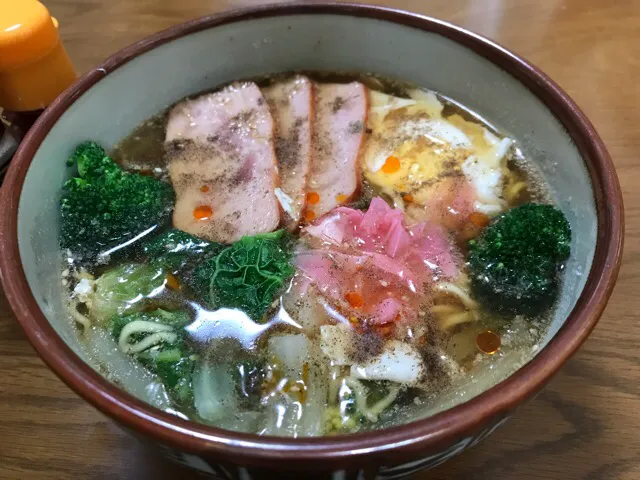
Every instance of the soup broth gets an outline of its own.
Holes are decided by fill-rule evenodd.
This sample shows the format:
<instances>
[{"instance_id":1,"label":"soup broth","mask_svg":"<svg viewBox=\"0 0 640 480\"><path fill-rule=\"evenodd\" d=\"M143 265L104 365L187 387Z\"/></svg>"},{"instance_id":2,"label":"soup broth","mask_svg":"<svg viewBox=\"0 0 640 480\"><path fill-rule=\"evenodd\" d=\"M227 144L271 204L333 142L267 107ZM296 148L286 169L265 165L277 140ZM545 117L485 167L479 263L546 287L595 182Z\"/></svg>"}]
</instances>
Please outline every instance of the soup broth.
<instances>
[{"instance_id":1,"label":"soup broth","mask_svg":"<svg viewBox=\"0 0 640 480\"><path fill-rule=\"evenodd\" d=\"M236 82L184 99L140 125L108 155L95 143L82 144L72 158L79 170L63 192L61 244L65 257L62 274L71 318L86 349L105 376L129 392L174 415L223 428L257 434L300 437L343 434L387 427L424 417L466 401L507 377L534 356L546 331L569 250L570 228L561 212L556 209L541 177L513 139L458 103L429 90L376 77L306 72Z\"/></svg>"}]
</instances>

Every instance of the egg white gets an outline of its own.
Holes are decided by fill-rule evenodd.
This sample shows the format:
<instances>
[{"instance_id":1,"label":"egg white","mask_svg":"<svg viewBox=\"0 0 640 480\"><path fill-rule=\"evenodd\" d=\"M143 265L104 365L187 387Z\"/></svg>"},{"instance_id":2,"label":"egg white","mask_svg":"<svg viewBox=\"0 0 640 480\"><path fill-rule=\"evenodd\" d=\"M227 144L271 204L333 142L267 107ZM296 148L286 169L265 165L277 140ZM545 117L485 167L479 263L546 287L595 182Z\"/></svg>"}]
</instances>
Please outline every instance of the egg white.
<instances>
[{"instance_id":1,"label":"egg white","mask_svg":"<svg viewBox=\"0 0 640 480\"><path fill-rule=\"evenodd\" d=\"M502 188L504 177L505 157L512 144L512 139L500 138L479 124L457 118L456 124L442 116L443 105L432 91L413 90L408 98L401 98L374 91L370 92L370 113L367 125L371 132L363 157L363 169L368 180L389 193L402 193L408 184L416 185L416 172L423 171L422 181L431 181L443 172L437 164L447 160L453 160L474 188L476 193L475 210L494 216L506 207L502 195ZM417 168L412 165L393 178L386 179L380 172L388 157L397 156L402 161L412 161L396 154L400 148L410 146L409 150L417 154L415 163L421 163ZM479 136L472 132L482 132Z\"/></svg>"}]
</instances>

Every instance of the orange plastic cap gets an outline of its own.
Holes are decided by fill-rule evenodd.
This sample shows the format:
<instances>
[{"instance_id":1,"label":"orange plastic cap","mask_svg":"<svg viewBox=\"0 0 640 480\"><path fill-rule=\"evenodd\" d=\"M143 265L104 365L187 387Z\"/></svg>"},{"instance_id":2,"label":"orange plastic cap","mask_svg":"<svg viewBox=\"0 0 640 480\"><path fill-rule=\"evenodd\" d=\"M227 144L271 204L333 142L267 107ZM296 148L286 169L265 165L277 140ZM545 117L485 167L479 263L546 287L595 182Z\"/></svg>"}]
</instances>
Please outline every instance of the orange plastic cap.
<instances>
[{"instance_id":1,"label":"orange plastic cap","mask_svg":"<svg viewBox=\"0 0 640 480\"><path fill-rule=\"evenodd\" d=\"M63 91L76 80L76 75L71 62L59 39L57 21L51 17L44 5L35 0L0 0L0 107L8 110L19 111L30 111L45 108Z\"/></svg>"},{"instance_id":2,"label":"orange plastic cap","mask_svg":"<svg viewBox=\"0 0 640 480\"><path fill-rule=\"evenodd\" d=\"M36 0L0 0L0 70L10 70L38 60L52 51L59 42L58 32L55 23L45 6Z\"/></svg>"}]
</instances>

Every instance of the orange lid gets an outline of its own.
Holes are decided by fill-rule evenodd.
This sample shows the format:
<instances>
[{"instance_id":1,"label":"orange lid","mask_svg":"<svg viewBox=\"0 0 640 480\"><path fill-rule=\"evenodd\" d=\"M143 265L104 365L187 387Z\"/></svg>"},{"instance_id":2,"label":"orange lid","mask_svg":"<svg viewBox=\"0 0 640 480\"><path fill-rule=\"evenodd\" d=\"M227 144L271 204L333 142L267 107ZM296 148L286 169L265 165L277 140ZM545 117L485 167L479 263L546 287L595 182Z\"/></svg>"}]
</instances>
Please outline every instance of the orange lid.
<instances>
[{"instance_id":1,"label":"orange lid","mask_svg":"<svg viewBox=\"0 0 640 480\"><path fill-rule=\"evenodd\" d=\"M26 111L42 109L47 106L64 90L75 81L76 75L70 60L59 39L57 21L51 17L45 6L36 0L0 0L0 107L16 111Z\"/></svg>"},{"instance_id":2,"label":"orange lid","mask_svg":"<svg viewBox=\"0 0 640 480\"><path fill-rule=\"evenodd\" d=\"M0 0L0 70L6 70L13 69L38 60L53 50L59 41L56 25L45 6L35 0Z\"/></svg>"}]
</instances>

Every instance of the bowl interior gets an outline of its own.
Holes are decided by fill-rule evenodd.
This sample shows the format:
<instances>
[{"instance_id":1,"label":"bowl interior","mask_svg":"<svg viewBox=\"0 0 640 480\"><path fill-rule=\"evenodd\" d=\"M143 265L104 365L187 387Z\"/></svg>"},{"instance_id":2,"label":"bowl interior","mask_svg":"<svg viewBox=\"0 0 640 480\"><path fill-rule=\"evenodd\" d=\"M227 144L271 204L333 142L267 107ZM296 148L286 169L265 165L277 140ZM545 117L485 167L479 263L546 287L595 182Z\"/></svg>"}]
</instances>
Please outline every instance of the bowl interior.
<instances>
[{"instance_id":1,"label":"bowl interior","mask_svg":"<svg viewBox=\"0 0 640 480\"><path fill-rule=\"evenodd\" d=\"M142 121L184 96L239 78L293 70L313 70L371 72L412 82L434 90L458 101L483 115L488 121L517 139L525 153L539 166L573 229L572 251L560 301L544 344L556 334L579 297L591 267L596 243L597 222L593 191L587 169L576 147L562 125L542 102L515 78L479 54L441 35L382 20L331 14L301 14L252 19L223 25L191 34L162 45L135 58L109 74L76 100L51 129L37 151L26 177L19 205L18 233L21 259L33 294L49 322L68 345L87 362L91 363L77 339L74 327L61 302L58 202L62 184L72 172L63 163L77 144L91 138L111 147Z\"/></svg>"}]
</instances>

